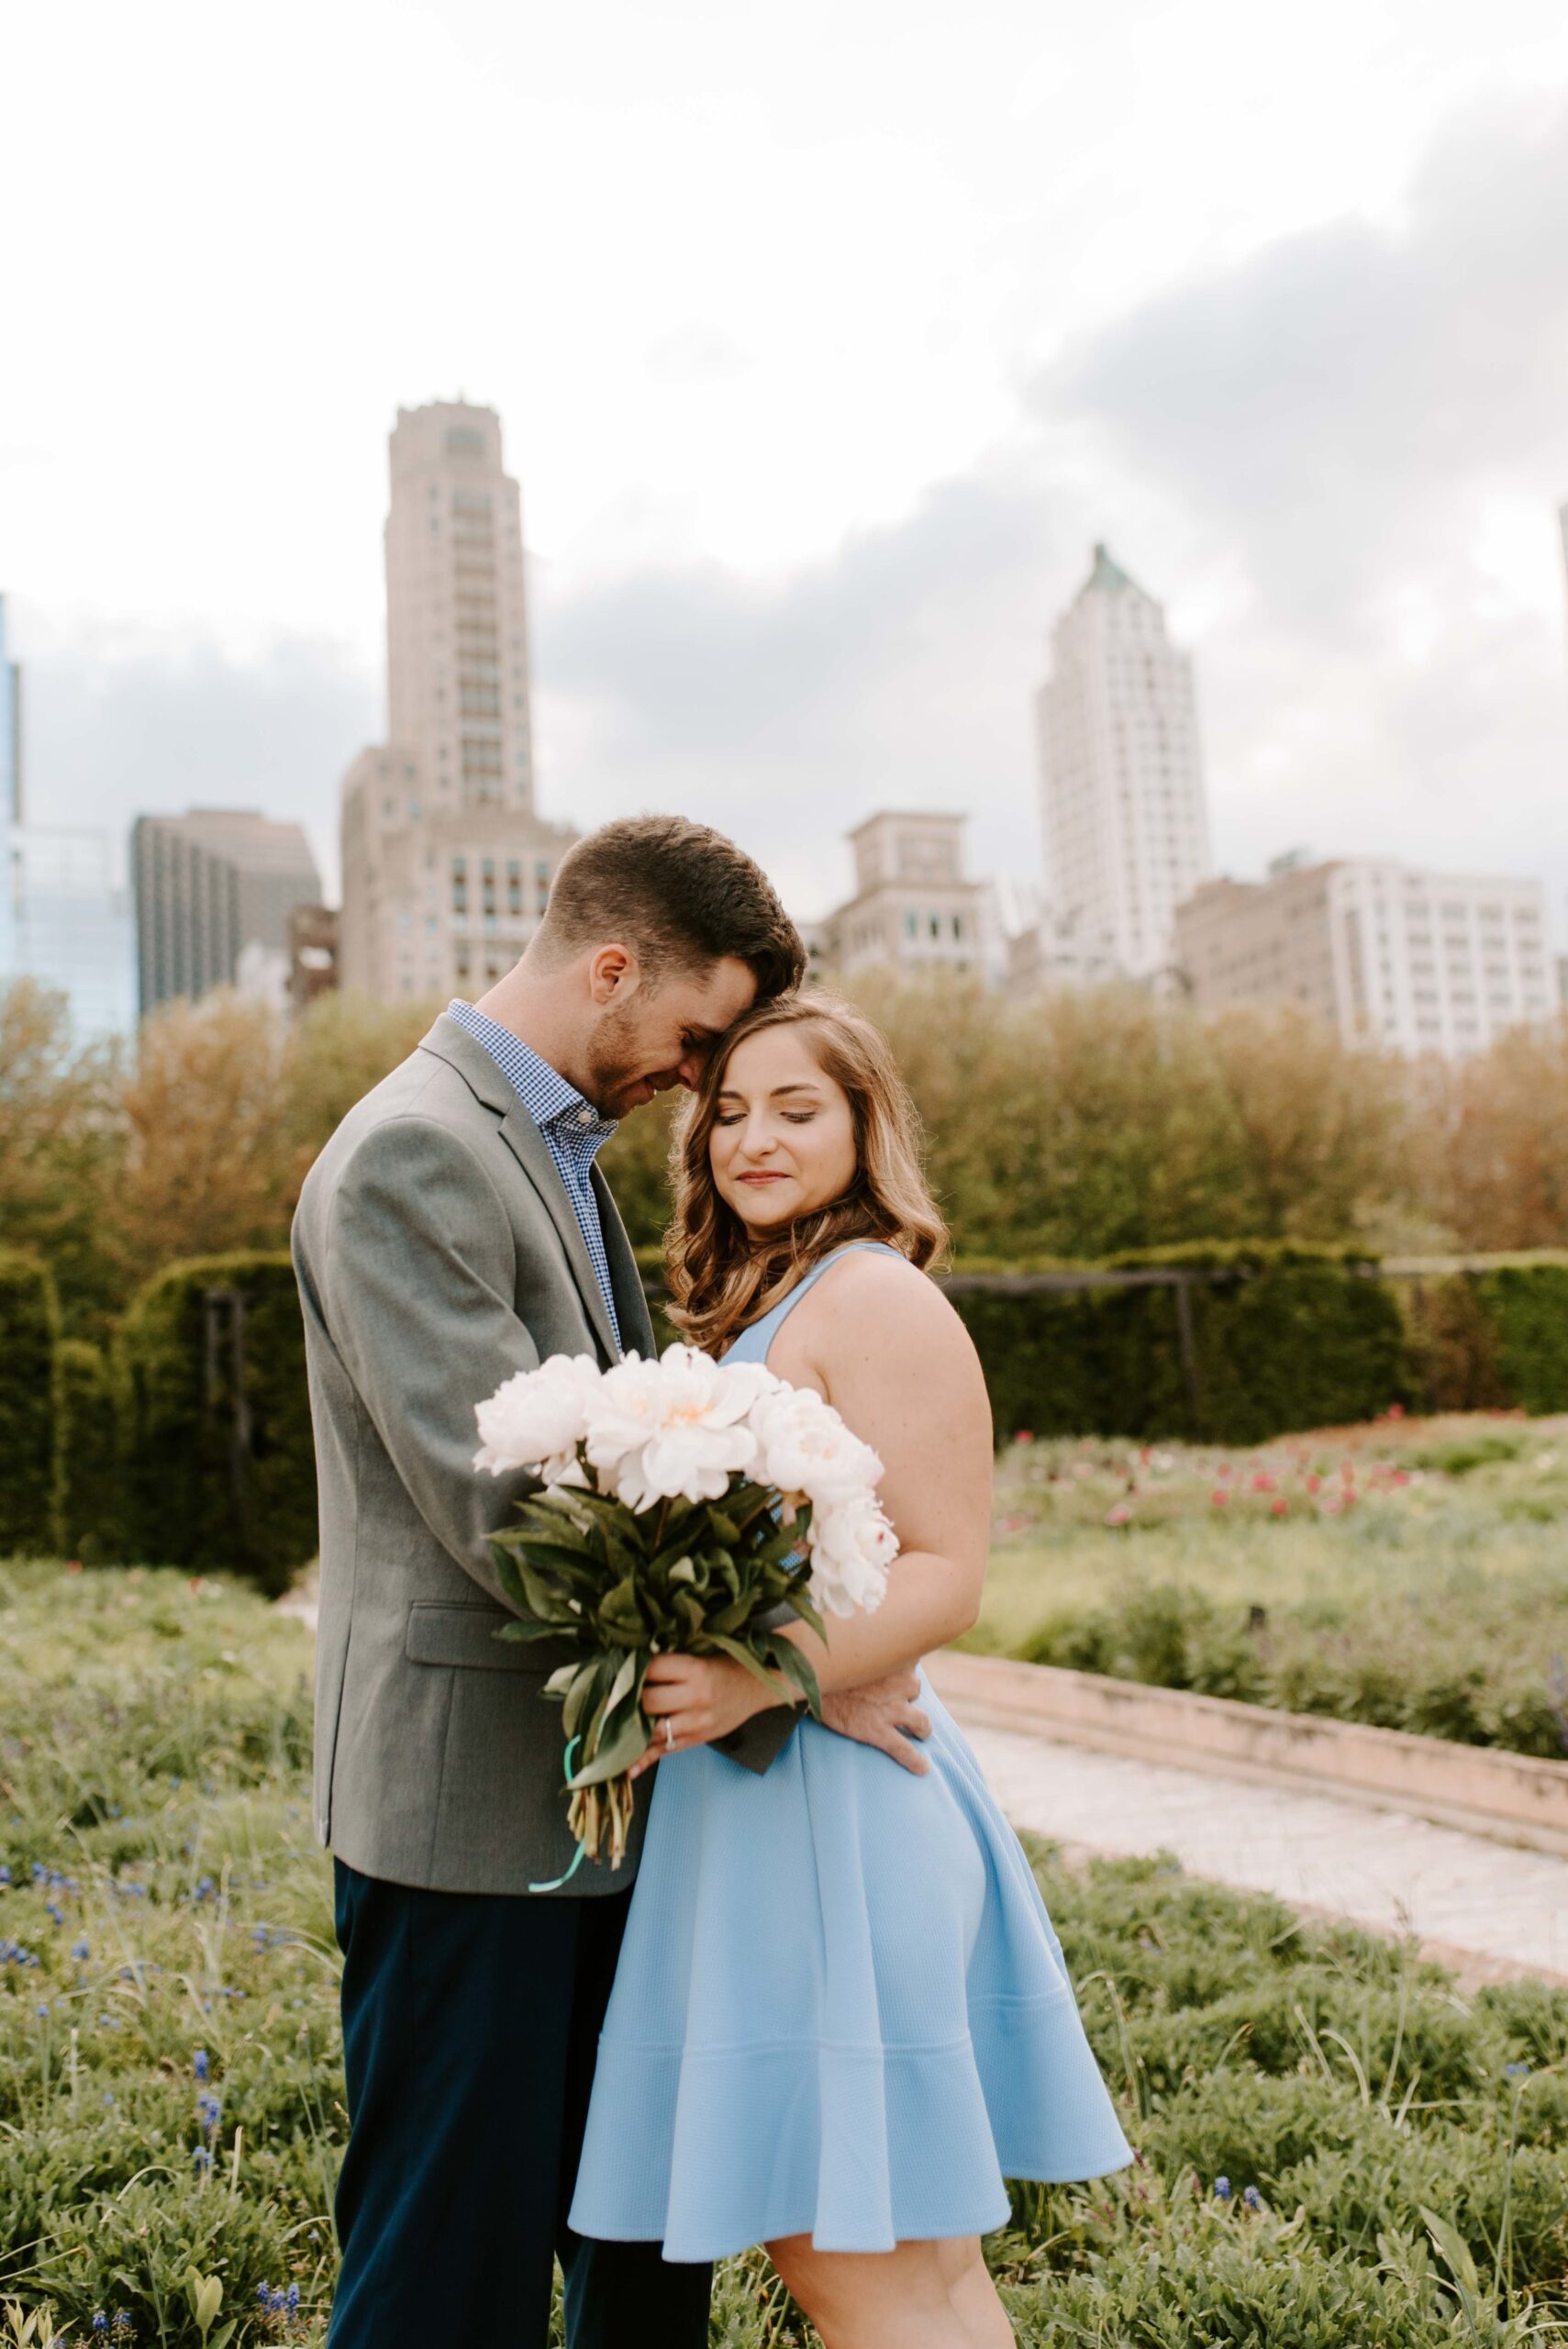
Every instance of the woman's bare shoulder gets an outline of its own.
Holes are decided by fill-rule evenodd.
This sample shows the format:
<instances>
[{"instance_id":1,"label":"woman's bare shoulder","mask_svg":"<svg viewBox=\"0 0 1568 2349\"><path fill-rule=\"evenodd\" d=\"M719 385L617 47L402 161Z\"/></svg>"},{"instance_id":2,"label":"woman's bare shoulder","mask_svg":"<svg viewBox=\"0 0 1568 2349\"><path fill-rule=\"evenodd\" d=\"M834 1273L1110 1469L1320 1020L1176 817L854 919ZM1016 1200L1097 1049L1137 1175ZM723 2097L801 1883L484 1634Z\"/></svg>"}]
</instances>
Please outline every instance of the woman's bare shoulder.
<instances>
[{"instance_id":1,"label":"woman's bare shoulder","mask_svg":"<svg viewBox=\"0 0 1568 2349\"><path fill-rule=\"evenodd\" d=\"M973 1351L965 1326L936 1282L902 1256L879 1248L849 1252L822 1275L792 1319L802 1322L801 1335L819 1353L826 1346L851 1345L862 1353L869 1341L880 1349L893 1343L920 1347L929 1360L931 1347Z\"/></svg>"}]
</instances>

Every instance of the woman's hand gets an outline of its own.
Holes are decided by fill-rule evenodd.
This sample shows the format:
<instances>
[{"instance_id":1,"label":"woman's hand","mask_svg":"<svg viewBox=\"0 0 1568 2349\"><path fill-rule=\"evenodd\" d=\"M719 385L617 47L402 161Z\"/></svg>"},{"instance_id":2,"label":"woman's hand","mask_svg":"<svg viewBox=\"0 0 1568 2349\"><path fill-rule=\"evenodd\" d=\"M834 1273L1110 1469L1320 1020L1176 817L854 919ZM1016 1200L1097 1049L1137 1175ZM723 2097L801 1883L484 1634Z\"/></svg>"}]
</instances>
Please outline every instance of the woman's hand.
<instances>
[{"instance_id":1,"label":"woman's hand","mask_svg":"<svg viewBox=\"0 0 1568 2349\"><path fill-rule=\"evenodd\" d=\"M790 1698L783 1684L773 1697L754 1675L729 1658L671 1654L653 1657L643 1682L642 1709L655 1727L653 1742L628 1774L635 1778L665 1754L726 1738L755 1714Z\"/></svg>"}]
</instances>

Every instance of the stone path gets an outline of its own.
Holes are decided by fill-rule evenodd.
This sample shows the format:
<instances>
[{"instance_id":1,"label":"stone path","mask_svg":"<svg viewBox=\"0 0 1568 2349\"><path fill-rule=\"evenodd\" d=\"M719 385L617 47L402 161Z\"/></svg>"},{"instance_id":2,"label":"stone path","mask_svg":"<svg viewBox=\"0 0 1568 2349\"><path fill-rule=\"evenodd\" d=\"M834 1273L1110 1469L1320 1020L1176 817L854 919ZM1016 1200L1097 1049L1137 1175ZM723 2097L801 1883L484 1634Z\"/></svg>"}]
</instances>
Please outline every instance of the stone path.
<instances>
[{"instance_id":1,"label":"stone path","mask_svg":"<svg viewBox=\"0 0 1568 2349\"><path fill-rule=\"evenodd\" d=\"M964 1729L1003 1807L1016 1826L1061 1842L1072 1856L1095 1853L1130 1856L1168 1849L1189 1872L1235 1887L1268 1891L1300 1908L1343 1916L1379 1932L1412 1934L1471 1981L1536 1972L1568 1981L1568 1860L1334 1797L1243 1783L965 1721Z\"/></svg>"}]
</instances>

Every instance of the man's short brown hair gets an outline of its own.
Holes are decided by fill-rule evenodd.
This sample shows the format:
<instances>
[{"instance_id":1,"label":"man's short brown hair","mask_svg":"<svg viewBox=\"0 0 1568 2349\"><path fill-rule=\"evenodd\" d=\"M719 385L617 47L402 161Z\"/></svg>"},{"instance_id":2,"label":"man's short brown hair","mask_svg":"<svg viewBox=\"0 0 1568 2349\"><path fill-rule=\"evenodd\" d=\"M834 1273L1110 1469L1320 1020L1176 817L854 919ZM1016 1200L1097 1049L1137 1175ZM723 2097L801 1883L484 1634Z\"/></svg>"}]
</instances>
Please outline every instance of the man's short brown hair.
<instances>
[{"instance_id":1,"label":"man's short brown hair","mask_svg":"<svg viewBox=\"0 0 1568 2349\"><path fill-rule=\"evenodd\" d=\"M618 941L630 948L654 983L675 968L701 972L726 956L747 963L756 978L759 1002L799 986L806 968L805 948L772 885L756 863L727 837L712 829L676 816L643 816L612 821L573 846L557 871L537 941L546 961L556 965L592 946Z\"/></svg>"}]
</instances>

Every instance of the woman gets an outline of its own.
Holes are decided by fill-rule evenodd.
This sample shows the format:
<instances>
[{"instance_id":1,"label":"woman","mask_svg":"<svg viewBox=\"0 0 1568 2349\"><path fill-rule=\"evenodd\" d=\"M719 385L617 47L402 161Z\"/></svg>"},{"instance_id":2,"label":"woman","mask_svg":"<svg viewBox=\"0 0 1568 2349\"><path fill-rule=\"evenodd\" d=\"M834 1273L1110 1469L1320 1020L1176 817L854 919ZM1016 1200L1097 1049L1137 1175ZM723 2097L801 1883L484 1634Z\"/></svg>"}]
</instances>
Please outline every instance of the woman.
<instances>
[{"instance_id":1,"label":"woman","mask_svg":"<svg viewBox=\"0 0 1568 2349\"><path fill-rule=\"evenodd\" d=\"M760 2241L829 2349L995 2349L1015 2337L982 2260L979 2237L1007 2217L1004 2177L1095 2176L1132 2158L1084 2037L1058 1944L1027 1865L958 1730L927 1688L929 1769L907 1769L804 1718L766 1776L749 1775L711 1746L770 1700L752 1676L727 1659L658 1658L646 1683L660 1764L645 1846L599 2057L571 2225L594 2238L660 2241L671 2260L716 2258ZM990 1527L992 1429L979 1364L962 1322L924 1272L946 1236L918 1168L913 1113L884 1039L853 1010L823 997L794 996L757 1008L723 1040L689 1108L679 1144L671 1275L678 1319L693 1342L821 1392L884 1462L881 1496L902 1545L881 1608L832 1624L826 1642L795 1627L825 1691L851 1688L911 1664L971 1627L979 1610Z\"/></svg>"}]
</instances>

